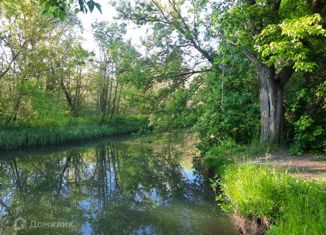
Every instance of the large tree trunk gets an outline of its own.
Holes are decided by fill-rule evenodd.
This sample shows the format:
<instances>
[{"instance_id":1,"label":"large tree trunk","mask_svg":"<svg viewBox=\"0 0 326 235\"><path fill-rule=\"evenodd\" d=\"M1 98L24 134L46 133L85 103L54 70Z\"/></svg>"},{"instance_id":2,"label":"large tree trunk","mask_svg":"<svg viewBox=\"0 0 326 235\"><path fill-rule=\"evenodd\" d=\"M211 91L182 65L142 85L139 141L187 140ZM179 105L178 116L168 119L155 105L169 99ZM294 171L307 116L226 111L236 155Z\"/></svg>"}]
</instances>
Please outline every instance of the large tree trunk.
<instances>
[{"instance_id":1,"label":"large tree trunk","mask_svg":"<svg viewBox=\"0 0 326 235\"><path fill-rule=\"evenodd\" d=\"M284 113L283 104L283 90L284 86L287 82L291 76L293 72L293 66L285 67L278 73L276 73L274 68L270 68L264 64L260 63L258 65L258 71L260 90L260 102L261 124L260 142L272 144L273 143L277 144L281 143L283 136Z\"/></svg>"},{"instance_id":2,"label":"large tree trunk","mask_svg":"<svg viewBox=\"0 0 326 235\"><path fill-rule=\"evenodd\" d=\"M261 124L261 128L260 141L270 143L279 143L281 139L282 133L284 113L283 110L283 90L279 83L276 79L274 69L270 68L263 64L259 64L258 71L260 86L260 102Z\"/></svg>"}]
</instances>

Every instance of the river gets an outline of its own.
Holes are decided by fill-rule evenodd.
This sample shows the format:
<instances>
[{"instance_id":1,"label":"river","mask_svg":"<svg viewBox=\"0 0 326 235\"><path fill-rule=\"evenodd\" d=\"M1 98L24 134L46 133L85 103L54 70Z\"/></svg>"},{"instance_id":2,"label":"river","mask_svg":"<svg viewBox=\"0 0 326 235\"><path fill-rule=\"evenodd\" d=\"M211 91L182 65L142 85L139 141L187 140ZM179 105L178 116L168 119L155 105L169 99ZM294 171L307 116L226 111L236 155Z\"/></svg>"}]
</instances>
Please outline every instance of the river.
<instances>
[{"instance_id":1,"label":"river","mask_svg":"<svg viewBox=\"0 0 326 235\"><path fill-rule=\"evenodd\" d=\"M214 200L214 196L209 188L208 181L192 164L193 154L188 147L173 138L157 138L153 140L148 138L129 138L107 139L94 142L90 142L53 147L4 152L0 152L0 234L135 234L236 234L234 227L228 217L221 213Z\"/></svg>"}]
</instances>

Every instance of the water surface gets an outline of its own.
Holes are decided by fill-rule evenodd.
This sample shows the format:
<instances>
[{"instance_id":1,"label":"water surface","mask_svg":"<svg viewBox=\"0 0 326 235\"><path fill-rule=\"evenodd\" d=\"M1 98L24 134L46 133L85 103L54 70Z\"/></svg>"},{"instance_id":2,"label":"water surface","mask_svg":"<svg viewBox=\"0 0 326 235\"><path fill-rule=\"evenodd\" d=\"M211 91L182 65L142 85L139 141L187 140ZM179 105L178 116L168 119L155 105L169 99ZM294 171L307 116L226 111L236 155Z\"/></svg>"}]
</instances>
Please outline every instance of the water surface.
<instances>
[{"instance_id":1,"label":"water surface","mask_svg":"<svg viewBox=\"0 0 326 235\"><path fill-rule=\"evenodd\" d=\"M97 143L88 143L59 147L51 147L34 150L26 150L6 152L0 152L0 234L150 234L236 234L233 226L229 219L218 210L213 196L203 175L194 169L192 162L193 155L189 149L173 138L163 138L152 141L141 141L137 139L103 140Z\"/></svg>"}]
</instances>

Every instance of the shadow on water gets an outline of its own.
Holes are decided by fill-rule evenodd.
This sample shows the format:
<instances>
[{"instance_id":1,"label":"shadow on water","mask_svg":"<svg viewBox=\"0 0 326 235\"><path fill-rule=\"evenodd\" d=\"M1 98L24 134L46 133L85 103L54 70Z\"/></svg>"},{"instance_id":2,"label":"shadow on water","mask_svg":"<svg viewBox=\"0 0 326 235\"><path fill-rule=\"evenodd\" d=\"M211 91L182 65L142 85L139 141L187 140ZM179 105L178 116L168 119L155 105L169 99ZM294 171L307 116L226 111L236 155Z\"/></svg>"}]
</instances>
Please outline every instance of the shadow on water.
<instances>
[{"instance_id":1,"label":"shadow on water","mask_svg":"<svg viewBox=\"0 0 326 235\"><path fill-rule=\"evenodd\" d=\"M108 140L84 145L45 149L35 151L29 150L4 153L0 161L0 234L11 234L15 232L19 234L235 234L235 230L228 218L220 213L215 205L213 197L202 175L194 169L191 164L185 164L183 149L174 148L172 143L157 144L153 143L149 144L133 140L124 141L120 139L112 141Z\"/></svg>"}]
</instances>

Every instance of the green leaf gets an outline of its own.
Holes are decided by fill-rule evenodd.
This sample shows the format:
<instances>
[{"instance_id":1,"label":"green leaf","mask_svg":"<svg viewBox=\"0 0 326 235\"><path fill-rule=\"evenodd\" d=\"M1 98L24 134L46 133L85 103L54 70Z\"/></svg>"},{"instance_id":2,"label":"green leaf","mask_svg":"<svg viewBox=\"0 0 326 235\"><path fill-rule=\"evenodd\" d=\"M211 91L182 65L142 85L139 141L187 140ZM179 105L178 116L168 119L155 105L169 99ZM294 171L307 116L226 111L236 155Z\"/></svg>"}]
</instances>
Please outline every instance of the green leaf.
<instances>
[{"instance_id":1,"label":"green leaf","mask_svg":"<svg viewBox=\"0 0 326 235\"><path fill-rule=\"evenodd\" d=\"M53 11L53 15L54 17L58 17L60 13L60 9L59 8L55 8Z\"/></svg>"},{"instance_id":2,"label":"green leaf","mask_svg":"<svg viewBox=\"0 0 326 235\"><path fill-rule=\"evenodd\" d=\"M59 17L61 21L65 21L64 20L66 16L65 12L64 11L60 11L59 13Z\"/></svg>"},{"instance_id":3,"label":"green leaf","mask_svg":"<svg viewBox=\"0 0 326 235\"><path fill-rule=\"evenodd\" d=\"M80 11L85 12L84 3L84 1L82 0L77 0L79 1Z\"/></svg>"},{"instance_id":4,"label":"green leaf","mask_svg":"<svg viewBox=\"0 0 326 235\"><path fill-rule=\"evenodd\" d=\"M93 11L94 7L94 1L93 0L89 0L87 3L88 7L91 13Z\"/></svg>"},{"instance_id":5,"label":"green leaf","mask_svg":"<svg viewBox=\"0 0 326 235\"><path fill-rule=\"evenodd\" d=\"M46 2L45 5L45 11L49 11L51 7L51 3L50 2Z\"/></svg>"},{"instance_id":6,"label":"green leaf","mask_svg":"<svg viewBox=\"0 0 326 235\"><path fill-rule=\"evenodd\" d=\"M95 7L96 7L101 14L102 14L101 5L98 3L94 2Z\"/></svg>"}]
</instances>

